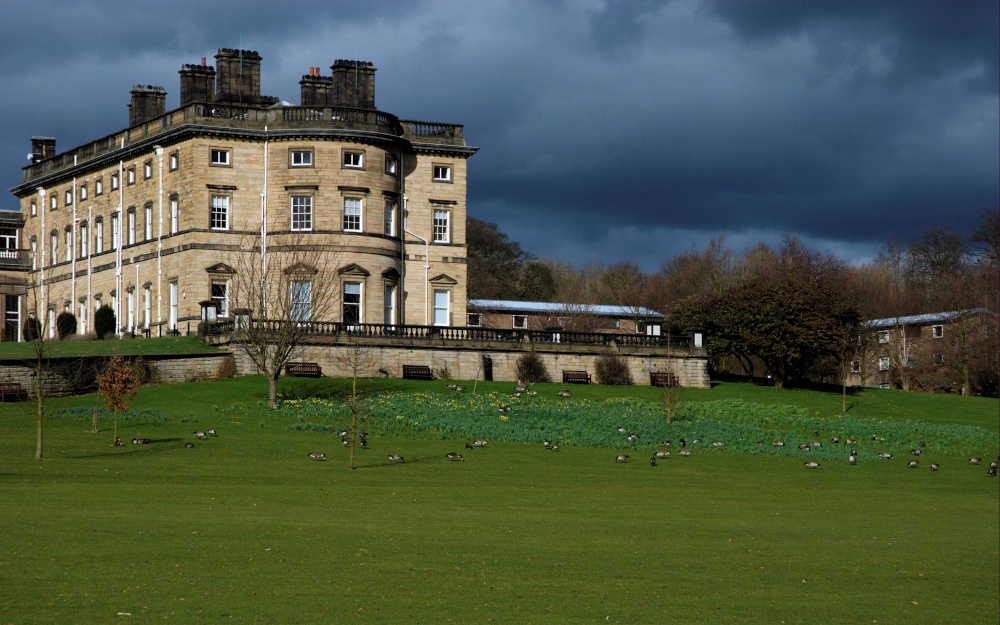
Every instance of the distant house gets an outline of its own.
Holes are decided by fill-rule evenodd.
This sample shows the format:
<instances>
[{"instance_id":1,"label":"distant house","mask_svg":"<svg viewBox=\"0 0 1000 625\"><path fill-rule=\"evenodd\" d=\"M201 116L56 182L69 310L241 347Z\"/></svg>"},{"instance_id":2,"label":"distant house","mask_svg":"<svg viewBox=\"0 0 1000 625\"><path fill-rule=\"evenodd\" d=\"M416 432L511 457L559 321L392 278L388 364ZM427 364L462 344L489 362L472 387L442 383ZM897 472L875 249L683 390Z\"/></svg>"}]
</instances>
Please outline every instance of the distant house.
<instances>
[{"instance_id":1,"label":"distant house","mask_svg":"<svg viewBox=\"0 0 1000 625\"><path fill-rule=\"evenodd\" d=\"M549 330L614 333L643 334L653 336L661 336L665 314L640 306L596 305L501 300L469 299L468 304L467 323L468 327L480 327L498 329Z\"/></svg>"},{"instance_id":2,"label":"distant house","mask_svg":"<svg viewBox=\"0 0 1000 625\"><path fill-rule=\"evenodd\" d=\"M983 360L996 353L997 315L983 308L869 320L864 325L866 329L859 339L858 351L851 365L848 385L945 392L969 392L976 371L988 364Z\"/></svg>"}]
</instances>

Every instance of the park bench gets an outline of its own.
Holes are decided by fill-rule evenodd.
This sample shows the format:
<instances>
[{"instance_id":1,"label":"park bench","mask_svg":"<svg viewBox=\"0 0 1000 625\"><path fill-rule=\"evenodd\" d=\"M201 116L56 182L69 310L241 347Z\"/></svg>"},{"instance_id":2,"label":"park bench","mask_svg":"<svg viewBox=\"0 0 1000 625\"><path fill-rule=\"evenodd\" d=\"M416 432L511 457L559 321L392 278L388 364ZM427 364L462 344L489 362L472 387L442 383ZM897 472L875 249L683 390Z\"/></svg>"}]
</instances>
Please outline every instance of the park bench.
<instances>
[{"instance_id":1,"label":"park bench","mask_svg":"<svg viewBox=\"0 0 1000 625\"><path fill-rule=\"evenodd\" d=\"M656 387L674 387L678 386L676 376L670 372L650 372L650 385Z\"/></svg>"},{"instance_id":2,"label":"park bench","mask_svg":"<svg viewBox=\"0 0 1000 625\"><path fill-rule=\"evenodd\" d=\"M563 370L563 383L584 384L591 384L591 376L587 371L581 370Z\"/></svg>"},{"instance_id":3,"label":"park bench","mask_svg":"<svg viewBox=\"0 0 1000 625\"><path fill-rule=\"evenodd\" d=\"M20 383L2 383L0 386L0 402L24 401L28 399L27 393Z\"/></svg>"},{"instance_id":4,"label":"park bench","mask_svg":"<svg viewBox=\"0 0 1000 625\"><path fill-rule=\"evenodd\" d=\"M317 363L305 362L289 362L285 364L285 375L289 377L322 377L321 367Z\"/></svg>"},{"instance_id":5,"label":"park bench","mask_svg":"<svg viewBox=\"0 0 1000 625\"><path fill-rule=\"evenodd\" d=\"M403 364L403 379L424 380L433 380L434 378L430 367L421 365L407 365Z\"/></svg>"}]
</instances>

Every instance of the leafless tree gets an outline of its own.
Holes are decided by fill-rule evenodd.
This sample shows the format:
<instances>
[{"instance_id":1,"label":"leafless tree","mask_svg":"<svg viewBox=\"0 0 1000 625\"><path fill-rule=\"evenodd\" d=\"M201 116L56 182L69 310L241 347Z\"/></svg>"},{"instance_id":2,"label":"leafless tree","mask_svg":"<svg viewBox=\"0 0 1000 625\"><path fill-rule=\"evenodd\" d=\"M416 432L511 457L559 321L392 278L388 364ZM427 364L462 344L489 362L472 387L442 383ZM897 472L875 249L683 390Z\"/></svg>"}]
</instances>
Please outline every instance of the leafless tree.
<instances>
[{"instance_id":1,"label":"leafless tree","mask_svg":"<svg viewBox=\"0 0 1000 625\"><path fill-rule=\"evenodd\" d=\"M265 241L259 234L245 235L225 257L229 262L216 270L228 275L228 312L234 319L233 337L236 345L268 380L268 406L277 407L277 381L285 364L294 356L319 322L332 320L339 300L337 265L343 253L333 245L314 244L306 234L287 234L268 234Z\"/></svg>"},{"instance_id":2,"label":"leafless tree","mask_svg":"<svg viewBox=\"0 0 1000 625\"><path fill-rule=\"evenodd\" d=\"M352 380L351 391L347 398L347 405L351 415L351 422L348 428L349 464L349 469L355 469L355 450L361 443L364 423L371 406L366 401L366 394L364 389L359 386L360 382L371 377L376 370L381 366L381 353L380 349L364 342L360 335L352 335L347 345L342 349L341 362L350 375Z\"/></svg>"},{"instance_id":3,"label":"leafless tree","mask_svg":"<svg viewBox=\"0 0 1000 625\"><path fill-rule=\"evenodd\" d=\"M42 460L44 456L44 406L45 400L44 365L47 355L49 339L48 334L52 330L44 299L44 277L43 270L28 272L28 288L26 308L28 313L28 319L21 330L24 334L23 338L31 344L33 351L34 389L37 417L36 460Z\"/></svg>"}]
</instances>

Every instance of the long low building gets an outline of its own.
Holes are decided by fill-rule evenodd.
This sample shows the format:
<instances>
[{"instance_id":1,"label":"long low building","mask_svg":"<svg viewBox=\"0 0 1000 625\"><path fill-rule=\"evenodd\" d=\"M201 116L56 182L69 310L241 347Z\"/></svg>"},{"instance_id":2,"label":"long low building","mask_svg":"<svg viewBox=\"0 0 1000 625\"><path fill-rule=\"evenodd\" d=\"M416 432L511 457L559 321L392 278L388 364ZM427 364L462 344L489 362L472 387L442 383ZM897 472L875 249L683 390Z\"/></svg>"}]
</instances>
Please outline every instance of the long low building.
<instances>
[{"instance_id":1,"label":"long low building","mask_svg":"<svg viewBox=\"0 0 1000 625\"><path fill-rule=\"evenodd\" d=\"M16 328L29 316L39 316L53 335L56 316L65 310L77 316L79 333L93 331L93 313L105 303L115 309L118 331L158 335L197 324L208 301L223 319L237 303L236 283L250 277L233 257L248 249L268 249L271 275L281 277L298 318L388 324L461 325L466 321L466 160L478 150L465 144L462 125L404 120L375 108L375 68L370 62L337 60L327 77L316 67L301 77L301 105L293 105L260 94L261 56L255 51L220 49L214 64L184 64L180 71L180 107L166 112L164 87L137 84L131 91L128 128L60 153L54 138L32 137L32 163L24 168L22 183L10 190L19 199L24 225L19 247L26 248L27 296L16 300ZM317 293L327 291L333 306L318 306ZM281 251L294 251L295 262L281 266Z\"/></svg>"}]
</instances>

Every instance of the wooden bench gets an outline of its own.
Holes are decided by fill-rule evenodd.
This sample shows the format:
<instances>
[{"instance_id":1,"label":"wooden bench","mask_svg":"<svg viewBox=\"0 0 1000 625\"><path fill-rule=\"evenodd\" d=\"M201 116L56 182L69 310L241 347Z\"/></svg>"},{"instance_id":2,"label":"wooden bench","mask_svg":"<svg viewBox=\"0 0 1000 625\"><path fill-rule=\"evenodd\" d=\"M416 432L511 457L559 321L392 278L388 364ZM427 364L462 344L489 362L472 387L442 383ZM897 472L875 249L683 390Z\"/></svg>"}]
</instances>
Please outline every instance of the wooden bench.
<instances>
[{"instance_id":1,"label":"wooden bench","mask_svg":"<svg viewBox=\"0 0 1000 625\"><path fill-rule=\"evenodd\" d=\"M591 384L591 376L587 371L581 370L563 370L563 383L584 384Z\"/></svg>"},{"instance_id":2,"label":"wooden bench","mask_svg":"<svg viewBox=\"0 0 1000 625\"><path fill-rule=\"evenodd\" d=\"M656 387L677 387L678 385L676 376L672 373L668 372L650 372L650 385Z\"/></svg>"},{"instance_id":3,"label":"wooden bench","mask_svg":"<svg viewBox=\"0 0 1000 625\"><path fill-rule=\"evenodd\" d=\"M434 378L433 374L429 366L415 365L407 365L403 364L403 379L424 380L433 380Z\"/></svg>"},{"instance_id":4,"label":"wooden bench","mask_svg":"<svg viewBox=\"0 0 1000 625\"><path fill-rule=\"evenodd\" d=\"M289 377L322 377L321 367L317 363L305 362L289 362L285 364L285 375Z\"/></svg>"},{"instance_id":5,"label":"wooden bench","mask_svg":"<svg viewBox=\"0 0 1000 625\"><path fill-rule=\"evenodd\" d=\"M2 383L0 386L0 402L25 401L28 399L27 393L20 383Z\"/></svg>"}]
</instances>

